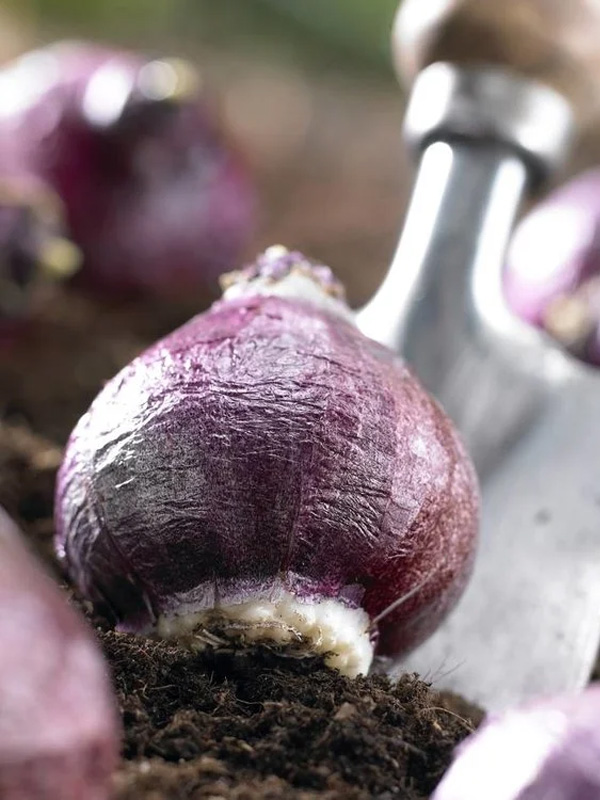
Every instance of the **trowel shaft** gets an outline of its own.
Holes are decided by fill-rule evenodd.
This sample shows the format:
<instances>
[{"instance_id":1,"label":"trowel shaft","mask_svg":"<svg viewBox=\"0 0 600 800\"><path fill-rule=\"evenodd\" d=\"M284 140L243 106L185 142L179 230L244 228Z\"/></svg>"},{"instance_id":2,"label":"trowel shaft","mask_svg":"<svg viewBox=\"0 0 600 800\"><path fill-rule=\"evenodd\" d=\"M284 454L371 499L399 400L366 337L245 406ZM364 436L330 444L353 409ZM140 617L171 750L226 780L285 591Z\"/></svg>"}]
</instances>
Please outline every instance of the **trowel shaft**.
<instances>
[{"instance_id":1,"label":"trowel shaft","mask_svg":"<svg viewBox=\"0 0 600 800\"><path fill-rule=\"evenodd\" d=\"M490 441L490 432L479 424L476 405L463 402L468 388L461 380L461 361L468 348L473 359L473 328L483 315L496 330L499 339L514 347L514 358L528 360L527 341L536 335L524 329L514 332L516 322L505 308L501 284L503 259L513 224L525 194L554 172L567 149L571 133L571 112L565 100L549 88L493 68L468 69L437 63L423 72L416 81L405 118L405 138L420 157L418 174L401 239L389 273L373 299L358 313L358 324L364 333L402 353L424 383L442 402L462 432L480 471L496 455L491 451L504 443ZM524 393L531 394L533 382L528 380ZM530 371L524 362L522 372L526 377ZM519 386L513 386L513 397L519 394Z\"/></svg>"},{"instance_id":2,"label":"trowel shaft","mask_svg":"<svg viewBox=\"0 0 600 800\"><path fill-rule=\"evenodd\" d=\"M462 338L457 326L468 327L472 316L473 297L472 276L478 263L485 263L490 292L495 294L495 285L499 284L503 257L513 224L528 184L527 166L506 145L495 143L474 144L461 141L447 143L439 141L427 146L421 159L416 183L401 239L388 275L371 301L358 315L359 325L364 332L402 354L412 364L427 388L433 391L440 391L440 375L446 375L458 359Z\"/></svg>"}]
</instances>

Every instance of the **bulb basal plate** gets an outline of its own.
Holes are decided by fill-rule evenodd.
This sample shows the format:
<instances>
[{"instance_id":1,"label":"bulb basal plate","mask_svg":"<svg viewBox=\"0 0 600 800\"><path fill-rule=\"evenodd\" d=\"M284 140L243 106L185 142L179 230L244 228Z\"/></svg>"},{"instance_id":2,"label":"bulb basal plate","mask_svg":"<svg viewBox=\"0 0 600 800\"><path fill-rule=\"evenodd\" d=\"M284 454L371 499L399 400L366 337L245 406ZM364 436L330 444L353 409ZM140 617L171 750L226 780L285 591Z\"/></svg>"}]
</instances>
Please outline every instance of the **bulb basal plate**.
<instances>
[{"instance_id":1,"label":"bulb basal plate","mask_svg":"<svg viewBox=\"0 0 600 800\"><path fill-rule=\"evenodd\" d=\"M211 644L211 632L218 632L218 636L250 643L269 643L283 647L287 646L304 653L324 656L326 665L351 678L368 673L373 657L373 647L369 615L361 608L351 608L338 600L330 598L317 602L301 602L292 593L286 592L276 600L256 599L231 605L226 605L176 616L158 617L154 633L162 638L173 639L190 638L195 646L204 647Z\"/></svg>"}]
</instances>

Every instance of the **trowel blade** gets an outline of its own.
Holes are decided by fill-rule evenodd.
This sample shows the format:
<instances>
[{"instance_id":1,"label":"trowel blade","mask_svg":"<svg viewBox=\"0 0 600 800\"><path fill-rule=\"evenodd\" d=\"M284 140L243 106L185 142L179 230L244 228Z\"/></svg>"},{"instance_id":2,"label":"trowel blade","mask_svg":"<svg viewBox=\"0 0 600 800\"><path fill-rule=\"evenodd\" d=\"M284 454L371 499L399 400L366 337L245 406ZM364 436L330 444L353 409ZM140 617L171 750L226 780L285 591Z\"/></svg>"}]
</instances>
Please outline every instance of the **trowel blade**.
<instances>
[{"instance_id":1,"label":"trowel blade","mask_svg":"<svg viewBox=\"0 0 600 800\"><path fill-rule=\"evenodd\" d=\"M600 640L600 380L592 371L574 371L567 383L559 382L539 403L535 417L507 454L487 475L483 483L483 510L481 544L472 581L456 611L436 634L401 664L402 670L414 670L440 688L454 691L492 711L541 695L579 689L588 682Z\"/></svg>"}]
</instances>

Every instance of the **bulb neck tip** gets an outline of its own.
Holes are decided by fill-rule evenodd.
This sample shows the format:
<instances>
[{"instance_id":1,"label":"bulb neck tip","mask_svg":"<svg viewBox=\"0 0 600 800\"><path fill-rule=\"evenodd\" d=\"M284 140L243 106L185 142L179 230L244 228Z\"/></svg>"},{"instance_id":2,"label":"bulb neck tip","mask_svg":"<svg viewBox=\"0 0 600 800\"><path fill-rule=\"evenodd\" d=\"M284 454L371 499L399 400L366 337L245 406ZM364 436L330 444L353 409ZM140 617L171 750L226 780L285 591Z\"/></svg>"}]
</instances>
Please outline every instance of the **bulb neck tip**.
<instances>
[{"instance_id":1,"label":"bulb neck tip","mask_svg":"<svg viewBox=\"0 0 600 800\"><path fill-rule=\"evenodd\" d=\"M337 280L330 268L322 264L313 261L298 251L291 251L281 245L275 245L268 248L257 258L255 262L239 270L224 274L220 280L222 290L226 293L236 286L240 290L247 288L251 289L253 285L258 283L275 286L291 276L300 276L310 280L325 294L338 301L345 302L345 290L341 282Z\"/></svg>"}]
</instances>

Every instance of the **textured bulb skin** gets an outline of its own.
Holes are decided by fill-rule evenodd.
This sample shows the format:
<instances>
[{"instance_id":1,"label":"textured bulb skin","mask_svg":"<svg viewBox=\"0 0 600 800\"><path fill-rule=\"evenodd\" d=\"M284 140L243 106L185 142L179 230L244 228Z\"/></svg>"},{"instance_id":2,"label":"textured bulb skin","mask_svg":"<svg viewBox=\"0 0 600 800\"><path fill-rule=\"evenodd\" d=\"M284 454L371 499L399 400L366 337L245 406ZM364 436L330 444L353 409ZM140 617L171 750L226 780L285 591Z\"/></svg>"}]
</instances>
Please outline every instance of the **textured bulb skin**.
<instances>
[{"instance_id":1,"label":"textured bulb skin","mask_svg":"<svg viewBox=\"0 0 600 800\"><path fill-rule=\"evenodd\" d=\"M203 94L170 102L141 102L134 89L122 115L105 127L94 119L102 107L97 98L110 101L120 87L134 85L147 60L134 54L77 43L62 43L33 53L0 73L0 80L18 96L0 115L0 152L12 173L33 175L57 193L64 204L70 236L81 249L85 258L76 282L94 289L120 295L180 293L210 284L230 263L235 263L253 228L254 192L248 174L237 153L227 144L211 104ZM21 91L28 83L38 88ZM88 101L93 88L96 102Z\"/></svg>"},{"instance_id":2,"label":"textured bulb skin","mask_svg":"<svg viewBox=\"0 0 600 800\"><path fill-rule=\"evenodd\" d=\"M72 433L57 484L57 549L74 581L88 597L110 608L125 630L147 631L156 618L264 596L282 585L308 601L332 597L365 608L373 619L409 591L412 595L378 622L378 652L393 656L415 645L430 633L458 598L471 569L478 518L478 496L472 467L448 419L394 354L362 336L353 325L305 303L271 296L253 296L220 302L145 352L108 383Z\"/></svg>"},{"instance_id":3,"label":"textured bulb skin","mask_svg":"<svg viewBox=\"0 0 600 800\"><path fill-rule=\"evenodd\" d=\"M111 694L106 666L91 634L48 576L44 574L21 542L14 525L0 509L0 798L7 800L108 800L111 774L118 760L119 742L116 706Z\"/></svg>"}]
</instances>

